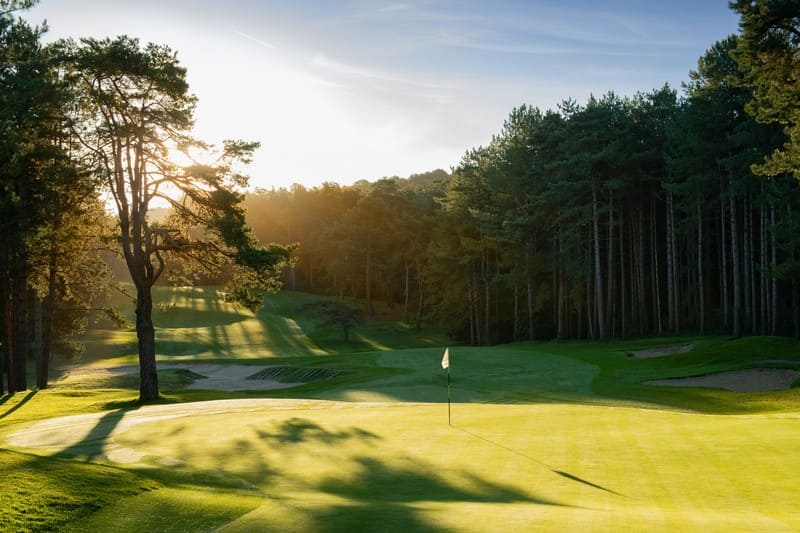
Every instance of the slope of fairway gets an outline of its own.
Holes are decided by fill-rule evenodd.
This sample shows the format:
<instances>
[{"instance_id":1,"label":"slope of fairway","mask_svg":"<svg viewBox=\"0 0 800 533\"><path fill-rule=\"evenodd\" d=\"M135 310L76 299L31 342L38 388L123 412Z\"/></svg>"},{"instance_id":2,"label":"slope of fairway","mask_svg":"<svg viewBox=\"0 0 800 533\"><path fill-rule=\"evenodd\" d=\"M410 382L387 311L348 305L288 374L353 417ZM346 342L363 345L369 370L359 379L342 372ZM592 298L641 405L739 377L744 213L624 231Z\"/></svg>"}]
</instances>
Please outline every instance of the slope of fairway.
<instances>
[{"instance_id":1,"label":"slope of fairway","mask_svg":"<svg viewBox=\"0 0 800 533\"><path fill-rule=\"evenodd\" d=\"M342 332L334 328L320 326L319 321L300 308L323 297L286 291L266 295L263 308L255 314L225 302L221 289L217 287L171 287L159 286L154 288L154 321L156 326L157 352L160 359L175 361L206 359L249 359L302 356L314 356L345 352L356 352L439 345L446 343L446 337L435 332L417 330L396 320L369 320L354 329L351 342L344 343ZM86 337L87 347L84 361L102 359L106 365L111 357L118 363L135 363L137 345L135 332L132 328L121 330L108 324L92 329ZM133 322L132 304L121 299L118 304Z\"/></svg>"}]
</instances>

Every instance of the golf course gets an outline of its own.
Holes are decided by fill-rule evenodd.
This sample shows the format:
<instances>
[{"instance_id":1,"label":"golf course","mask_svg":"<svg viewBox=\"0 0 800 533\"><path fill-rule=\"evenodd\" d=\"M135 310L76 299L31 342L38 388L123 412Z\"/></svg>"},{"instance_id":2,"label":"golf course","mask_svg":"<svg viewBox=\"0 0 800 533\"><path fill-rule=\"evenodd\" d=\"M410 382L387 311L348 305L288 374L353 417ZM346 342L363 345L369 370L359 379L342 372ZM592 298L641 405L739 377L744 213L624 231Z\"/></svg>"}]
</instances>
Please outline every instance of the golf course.
<instances>
[{"instance_id":1,"label":"golf course","mask_svg":"<svg viewBox=\"0 0 800 533\"><path fill-rule=\"evenodd\" d=\"M268 295L264 309L255 314L222 303L215 288L160 288L155 292L161 304L156 316L159 375L163 400L156 405L137 405L136 332L98 325L87 334L84 357L57 369L49 389L4 396L0 405L1 531L795 531L800 529L795 476L799 466L800 389L792 387L800 368L800 344L784 338L669 337L610 342L534 342L491 347L449 347L451 400L448 422L448 375L440 364L447 338L391 320L389 311L357 327L346 344L336 329L323 327L298 310L315 296L290 292ZM649 381L750 371L749 390L769 388L778 374L791 381L777 390L746 392L708 386L663 386Z\"/></svg>"}]
</instances>

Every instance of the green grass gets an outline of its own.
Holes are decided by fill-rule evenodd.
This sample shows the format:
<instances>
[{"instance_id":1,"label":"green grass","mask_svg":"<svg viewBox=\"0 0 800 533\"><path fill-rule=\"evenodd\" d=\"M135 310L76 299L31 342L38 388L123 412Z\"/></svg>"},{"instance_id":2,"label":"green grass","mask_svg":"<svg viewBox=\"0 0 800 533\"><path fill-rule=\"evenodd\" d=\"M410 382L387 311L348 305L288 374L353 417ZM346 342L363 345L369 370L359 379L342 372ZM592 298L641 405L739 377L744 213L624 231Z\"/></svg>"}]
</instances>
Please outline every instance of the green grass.
<instances>
[{"instance_id":1,"label":"green grass","mask_svg":"<svg viewBox=\"0 0 800 533\"><path fill-rule=\"evenodd\" d=\"M97 511L114 505L119 502L159 488L159 484L152 480L135 475L123 469L84 463L62 458L45 457L5 450L0 453L0 507L3 511L0 520L0 528L4 531L50 531L59 530Z\"/></svg>"},{"instance_id":2,"label":"green grass","mask_svg":"<svg viewBox=\"0 0 800 533\"><path fill-rule=\"evenodd\" d=\"M381 308L380 319L368 319L351 333L351 342L345 342L341 330L318 326L318 321L310 315L300 312L300 308L307 303L323 297L288 291L266 295L264 308L256 314L223 302L218 287L174 287L156 286L153 299L162 303L154 310L154 320L157 330L157 352L162 360L180 361L191 360L235 359L239 360L293 356L313 356L442 345L447 342L446 337L432 330L417 330L393 316L388 309ZM134 329L121 330L106 328L96 328L85 337L87 348L83 361L101 360L105 365L112 361L119 364L136 363L137 343ZM133 322L133 311L128 304L127 317Z\"/></svg>"},{"instance_id":3,"label":"green grass","mask_svg":"<svg viewBox=\"0 0 800 533\"><path fill-rule=\"evenodd\" d=\"M800 466L797 438L800 389L763 393L736 393L715 389L654 387L642 381L756 367L800 368L800 343L780 338L671 337L608 342L535 342L487 348L451 347L452 425L448 425L447 375L439 365L446 338L408 328L386 316L359 327L359 341L344 345L336 331L319 329L296 309L315 296L292 293L271 296L258 316L215 302L215 289L159 289L159 297L169 304L159 315L159 360L270 364L263 377L306 382L297 388L257 393L186 390L183 385L200 377L186 372L160 370L164 399L159 406L138 406L133 382L105 376L83 384L59 380L51 390L0 398L0 466L2 473L0 531L51 530L100 531L610 531L791 531L800 529L794 473ZM129 332L92 331L84 365L97 366L135 362ZM628 357L631 350L693 343L690 353L647 359Z\"/></svg>"}]
</instances>

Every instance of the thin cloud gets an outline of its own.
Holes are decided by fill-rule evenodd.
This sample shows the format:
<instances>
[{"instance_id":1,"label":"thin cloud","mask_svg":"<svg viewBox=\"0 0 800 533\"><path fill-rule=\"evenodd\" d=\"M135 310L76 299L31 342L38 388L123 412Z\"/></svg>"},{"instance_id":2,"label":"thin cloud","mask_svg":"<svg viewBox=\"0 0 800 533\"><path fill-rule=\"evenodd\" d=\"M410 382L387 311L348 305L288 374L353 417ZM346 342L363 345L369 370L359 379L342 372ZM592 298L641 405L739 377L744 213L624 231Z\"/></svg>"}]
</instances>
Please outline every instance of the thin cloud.
<instances>
[{"instance_id":1,"label":"thin cloud","mask_svg":"<svg viewBox=\"0 0 800 533\"><path fill-rule=\"evenodd\" d=\"M275 45L252 36L237 30L233 30L235 34L269 49L275 50L279 48Z\"/></svg>"},{"instance_id":2,"label":"thin cloud","mask_svg":"<svg viewBox=\"0 0 800 533\"><path fill-rule=\"evenodd\" d=\"M312 59L312 66L335 74L353 78L358 78L394 84L399 84L426 89L446 89L448 88L440 84L406 78L386 72L357 65L342 62L331 59L321 53L317 53Z\"/></svg>"},{"instance_id":3,"label":"thin cloud","mask_svg":"<svg viewBox=\"0 0 800 533\"><path fill-rule=\"evenodd\" d=\"M655 52L651 52L643 50L625 50L606 48L589 45L543 45L532 43L505 43L495 42L453 33L440 33L437 38L437 42L442 45L486 51L512 54L533 55L548 55L555 56L562 55L632 57L660 57L672 55L668 49Z\"/></svg>"},{"instance_id":4,"label":"thin cloud","mask_svg":"<svg viewBox=\"0 0 800 533\"><path fill-rule=\"evenodd\" d=\"M392 12L405 11L409 9L410 6L407 4L391 4L393 5L385 6L377 11L383 13Z\"/></svg>"}]
</instances>

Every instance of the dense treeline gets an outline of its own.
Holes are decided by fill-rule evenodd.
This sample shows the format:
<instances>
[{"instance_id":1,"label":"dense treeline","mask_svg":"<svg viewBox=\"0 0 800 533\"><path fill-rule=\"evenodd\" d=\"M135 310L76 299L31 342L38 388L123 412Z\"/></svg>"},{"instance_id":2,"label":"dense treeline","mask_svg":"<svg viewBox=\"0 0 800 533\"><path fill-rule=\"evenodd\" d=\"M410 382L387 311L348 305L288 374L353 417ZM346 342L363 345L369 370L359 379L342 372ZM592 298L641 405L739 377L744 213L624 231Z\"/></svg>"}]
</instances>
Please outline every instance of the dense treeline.
<instances>
[{"instance_id":1,"label":"dense treeline","mask_svg":"<svg viewBox=\"0 0 800 533\"><path fill-rule=\"evenodd\" d=\"M66 109L72 98L71 90L57 75L55 50L43 47L39 40L45 28L33 27L15 16L15 12L28 7L34 2L23 0L1 0L0 5L0 272L0 349L0 368L7 376L8 391L28 389L27 359L36 360L36 387L47 387L48 364L52 352L71 353L75 348L69 341L69 335L82 331L90 311L102 296L106 271L96 252L107 245L108 223L97 195L95 176L79 156Z\"/></svg>"},{"instance_id":2,"label":"dense treeline","mask_svg":"<svg viewBox=\"0 0 800 533\"><path fill-rule=\"evenodd\" d=\"M264 239L299 243L295 268L287 275L290 286L362 301L370 315L376 298L401 307L406 322L419 324L424 320L444 323L455 337L475 345L535 338L608 338L684 332L726 332L730 334L799 334L797 239L800 192L789 165L770 172L761 163L777 149L788 146L783 121L757 122L752 113L754 81L734 58L741 57L741 37L733 36L714 44L699 61L682 96L667 87L625 98L609 93L580 105L570 99L548 112L524 105L511 112L502 129L488 145L469 150L451 175L416 176L408 180L393 178L346 187L329 184L311 189L260 191L247 199L254 231Z\"/></svg>"},{"instance_id":3,"label":"dense treeline","mask_svg":"<svg viewBox=\"0 0 800 533\"><path fill-rule=\"evenodd\" d=\"M567 99L554 111L525 106L514 109L489 145L468 150L455 169L369 183L259 192L246 198L252 224L262 242L300 243L285 280L289 286L361 301L370 316L378 299L400 309L408 324L441 323L456 337L476 345L535 338L607 338L689 331L797 335L800 331L799 263L800 147L800 17L795 2L739 0L730 4L741 16L741 34L714 44L700 60L681 96L669 86L627 98L609 93L582 104ZM98 306L108 275L99 253L114 243L135 286L141 400L158 398L151 288L163 275L231 281L227 296L254 309L261 301L259 290L276 288L275 273L287 263L289 247L257 245L245 222L242 191L248 180L241 172L259 143L228 140L218 149L191 137L196 98L189 93L186 72L171 49L131 38L67 40L44 46L40 40L45 28L32 26L17 16L37 0L0 0L0 371L10 392L28 389L28 361L36 361L36 386L47 387L48 364L54 352L69 352L69 335L80 330ZM199 155L191 165L178 166L170 155L176 150ZM169 208L163 217L152 216L158 204Z\"/></svg>"}]
</instances>

